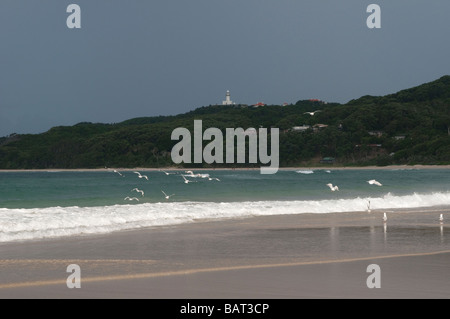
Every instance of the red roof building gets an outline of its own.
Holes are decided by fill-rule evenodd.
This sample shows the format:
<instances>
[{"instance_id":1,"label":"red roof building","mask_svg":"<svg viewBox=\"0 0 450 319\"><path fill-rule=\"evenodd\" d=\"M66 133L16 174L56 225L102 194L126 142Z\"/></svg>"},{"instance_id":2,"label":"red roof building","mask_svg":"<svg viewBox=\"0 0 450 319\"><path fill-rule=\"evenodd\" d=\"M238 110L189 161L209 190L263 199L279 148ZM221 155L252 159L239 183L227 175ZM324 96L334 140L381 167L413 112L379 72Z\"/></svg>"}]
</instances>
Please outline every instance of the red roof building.
<instances>
[{"instance_id":1,"label":"red roof building","mask_svg":"<svg viewBox=\"0 0 450 319\"><path fill-rule=\"evenodd\" d=\"M265 106L265 104L261 102L259 102L253 105L254 107Z\"/></svg>"}]
</instances>

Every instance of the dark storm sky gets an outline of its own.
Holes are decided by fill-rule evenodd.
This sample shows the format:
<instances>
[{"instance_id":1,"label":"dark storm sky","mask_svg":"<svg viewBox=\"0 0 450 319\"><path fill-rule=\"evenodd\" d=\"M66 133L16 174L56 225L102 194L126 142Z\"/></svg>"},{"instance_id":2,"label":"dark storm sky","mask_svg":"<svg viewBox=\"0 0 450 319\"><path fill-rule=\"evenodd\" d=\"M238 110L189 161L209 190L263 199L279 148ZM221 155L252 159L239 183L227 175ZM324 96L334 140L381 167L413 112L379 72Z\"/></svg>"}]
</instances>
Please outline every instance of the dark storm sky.
<instances>
[{"instance_id":1,"label":"dark storm sky","mask_svg":"<svg viewBox=\"0 0 450 319\"><path fill-rule=\"evenodd\" d=\"M233 102L250 104L261 102L269 104L295 103L299 99L317 98L342 103L364 95L383 95L431 81L450 73L450 42L448 38L450 27L450 1L446 0L371 0L147 0L40 0L1 0L0 8L0 137L12 133L39 133L58 125L72 125L82 121L112 123L135 117L184 113L197 107L219 103L224 99L226 90L230 90ZM368 29L366 7L373 2L381 6L381 29ZM81 7L81 29L67 29L67 6L73 2Z\"/></svg>"}]
</instances>

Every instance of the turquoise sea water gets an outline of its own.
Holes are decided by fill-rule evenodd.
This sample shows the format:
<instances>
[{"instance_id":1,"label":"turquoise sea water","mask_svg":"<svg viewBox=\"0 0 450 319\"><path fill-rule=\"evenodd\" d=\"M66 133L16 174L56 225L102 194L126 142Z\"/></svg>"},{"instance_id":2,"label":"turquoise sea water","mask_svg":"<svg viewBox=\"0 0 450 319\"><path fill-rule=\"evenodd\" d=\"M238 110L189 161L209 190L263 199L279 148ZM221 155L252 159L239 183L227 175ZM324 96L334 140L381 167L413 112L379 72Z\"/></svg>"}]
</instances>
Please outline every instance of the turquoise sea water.
<instances>
[{"instance_id":1,"label":"turquoise sea water","mask_svg":"<svg viewBox=\"0 0 450 319\"><path fill-rule=\"evenodd\" d=\"M0 208L33 208L78 206L82 207L101 206L130 203L122 200L127 196L140 198L140 203L166 202L161 190L169 194L176 193L169 201L174 202L194 201L199 202L226 202L271 200L275 201L345 199L360 197L375 197L390 194L399 196L417 193L428 194L435 192L450 192L450 170L412 170L332 170L328 174L326 170L296 171L281 171L272 175L263 175L256 171L194 171L194 174L208 174L213 178L219 178L219 181L199 177L195 178L186 176L195 183L185 184L181 175L188 175L183 171L177 171L176 174L166 175L162 172L152 171L140 171L150 179L141 179L131 171L122 172L124 177L112 172L8 172L0 173ZM331 192L326 185L328 183L339 186L340 192ZM383 183L382 187L371 185L365 181L375 179ZM132 190L136 187L144 191L144 196Z\"/></svg>"},{"instance_id":2,"label":"turquoise sea water","mask_svg":"<svg viewBox=\"0 0 450 319\"><path fill-rule=\"evenodd\" d=\"M171 176L159 171L142 171L150 180L141 179L131 171L121 172L123 177L113 171L99 172L0 172L0 242L5 241L76 235L83 233L102 233L120 230L192 222L200 218L221 218L284 214L362 211L366 209L369 201L372 209L420 207L450 205L450 170L442 169L421 170L417 169L387 170L317 170L282 170L273 175L263 175L257 170L227 170L193 171L219 180L197 177L185 177L195 182L185 184L182 175L185 171L171 171ZM366 182L374 178L384 185L380 187ZM327 187L328 183L339 186L339 191L333 192ZM167 201L161 191L174 195ZM127 196L136 197L139 201L123 200ZM144 196L131 190L135 188L144 191Z\"/></svg>"}]
</instances>

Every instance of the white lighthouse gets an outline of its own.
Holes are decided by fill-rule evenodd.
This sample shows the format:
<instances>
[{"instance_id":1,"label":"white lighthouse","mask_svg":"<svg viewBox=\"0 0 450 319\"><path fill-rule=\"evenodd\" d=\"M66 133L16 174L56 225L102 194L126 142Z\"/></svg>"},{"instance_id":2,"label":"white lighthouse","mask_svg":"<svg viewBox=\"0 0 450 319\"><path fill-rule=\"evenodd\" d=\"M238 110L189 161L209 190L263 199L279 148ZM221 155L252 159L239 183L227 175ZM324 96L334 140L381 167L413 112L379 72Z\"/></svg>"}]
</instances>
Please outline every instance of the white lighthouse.
<instances>
[{"instance_id":1,"label":"white lighthouse","mask_svg":"<svg viewBox=\"0 0 450 319\"><path fill-rule=\"evenodd\" d=\"M231 101L230 95L230 91L228 90L227 90L226 95L226 97L225 101L222 102L222 105L231 105L235 104Z\"/></svg>"}]
</instances>

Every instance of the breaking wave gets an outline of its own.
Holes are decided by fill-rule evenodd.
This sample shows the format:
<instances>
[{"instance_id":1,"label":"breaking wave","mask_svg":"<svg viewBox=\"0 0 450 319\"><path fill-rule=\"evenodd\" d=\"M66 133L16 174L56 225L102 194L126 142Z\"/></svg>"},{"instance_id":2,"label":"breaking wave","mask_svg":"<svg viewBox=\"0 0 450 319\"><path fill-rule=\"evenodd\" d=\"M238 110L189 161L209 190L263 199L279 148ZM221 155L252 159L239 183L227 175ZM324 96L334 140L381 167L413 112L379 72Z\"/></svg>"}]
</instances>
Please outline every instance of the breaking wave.
<instances>
[{"instance_id":1,"label":"breaking wave","mask_svg":"<svg viewBox=\"0 0 450 319\"><path fill-rule=\"evenodd\" d=\"M92 207L60 207L25 209L0 209L0 242L74 236L86 234L97 234L151 227L175 225L195 222L199 220L210 219L243 218L247 217L288 214L317 213L317 214L362 211L367 210L367 200L370 200L372 209L395 209L438 206L450 205L450 192L423 194L415 193L411 195L399 196L388 194L383 197L323 200L275 201L217 202L184 202L162 203L148 203L132 205L120 205Z\"/></svg>"}]
</instances>

